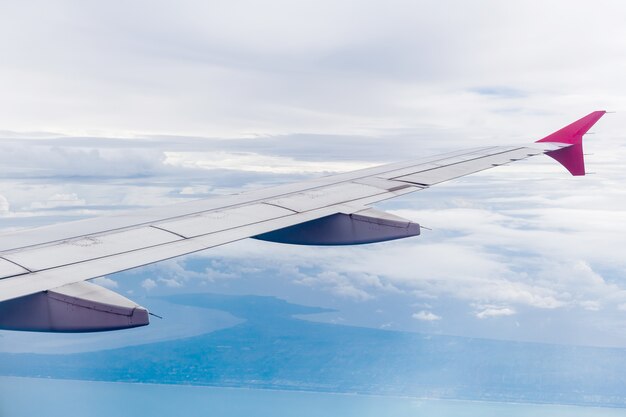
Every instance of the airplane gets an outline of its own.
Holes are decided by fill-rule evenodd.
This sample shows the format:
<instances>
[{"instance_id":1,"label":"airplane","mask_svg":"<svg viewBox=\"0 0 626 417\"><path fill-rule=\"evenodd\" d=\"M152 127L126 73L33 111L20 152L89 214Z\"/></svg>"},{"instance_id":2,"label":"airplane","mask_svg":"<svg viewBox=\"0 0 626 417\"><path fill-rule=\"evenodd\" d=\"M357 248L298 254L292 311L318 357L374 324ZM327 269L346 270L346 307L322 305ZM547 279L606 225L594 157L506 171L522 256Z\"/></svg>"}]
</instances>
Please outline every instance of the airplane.
<instances>
[{"instance_id":1,"label":"airplane","mask_svg":"<svg viewBox=\"0 0 626 417\"><path fill-rule=\"evenodd\" d=\"M222 196L7 233L0 235L0 329L47 332L93 332L126 329L149 324L149 311L117 293L87 281L92 279L248 238L288 244L311 245L348 245L374 243L420 235L420 224L369 207L374 203L425 189L446 181L541 154L549 155L575 176L585 175L583 136L606 112L596 111L527 146L500 146L482 147L317 178L301 182Z\"/></svg>"}]
</instances>

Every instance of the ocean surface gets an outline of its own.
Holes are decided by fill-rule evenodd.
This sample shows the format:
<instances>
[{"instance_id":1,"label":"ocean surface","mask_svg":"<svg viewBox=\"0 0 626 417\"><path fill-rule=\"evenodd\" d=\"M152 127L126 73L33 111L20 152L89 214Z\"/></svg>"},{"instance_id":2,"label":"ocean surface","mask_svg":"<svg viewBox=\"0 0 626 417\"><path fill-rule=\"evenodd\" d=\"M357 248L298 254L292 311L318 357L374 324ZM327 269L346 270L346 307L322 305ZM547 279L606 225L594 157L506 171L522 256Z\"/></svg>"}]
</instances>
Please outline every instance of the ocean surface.
<instances>
[{"instance_id":1,"label":"ocean surface","mask_svg":"<svg viewBox=\"0 0 626 417\"><path fill-rule=\"evenodd\" d=\"M569 346L494 340L394 331L307 321L298 317L325 311L321 308L294 304L273 297L224 295L204 293L170 296L166 300L177 305L196 308L196 316L211 322L217 312L228 315L217 328L202 334L203 325L194 326L188 337L162 340L94 351L69 351L65 349L58 353L0 353L0 375L4 377L36 378L40 380L93 381L77 383L75 398L92 395L90 391L82 394L80 387L96 382L113 384L121 383L136 396L147 398L139 403L142 408L152 395L159 402L161 393L143 394L144 387L163 387L164 397L181 392L184 397L200 391L199 399L215 397L206 407L220 407L221 388L235 388L246 394L234 400L237 408L249 402L262 409L268 401L280 411L282 397L271 392L286 392L287 411L294 412L289 404L293 395L307 407L337 401L329 407L344 407L342 398L358 395L359 401L347 400L346 408L356 408L359 415L364 415L359 404L373 402L363 410L394 407L394 415L415 415L415 401L397 398L433 398L457 401L482 401L489 403L559 404L586 407L622 407L620 411L626 416L626 349ZM132 396L110 394L130 407ZM318 392L320 396L308 404L306 399L318 394L296 394L296 392ZM93 403L103 402L105 396L94 395ZM40 388L48 396L56 390ZM385 396L396 399L363 400ZM3 402L13 398L1 392ZM429 407L431 403L420 402L419 407ZM186 401L171 399L185 407ZM6 333L3 339L11 339L13 335ZM444 410L430 415L446 415ZM67 343L76 339L68 335Z\"/></svg>"},{"instance_id":2,"label":"ocean surface","mask_svg":"<svg viewBox=\"0 0 626 417\"><path fill-rule=\"evenodd\" d=\"M411 417L422 416L453 417L515 417L522 416L543 417L605 417L626 416L626 409L554 405L546 405L467 401L419 399L413 398L250 389L204 387L180 385L137 384L9 377L0 377L0 417L64 416L109 417L171 416L256 417L270 416L275 417L351 416L366 417L370 416Z\"/></svg>"}]
</instances>

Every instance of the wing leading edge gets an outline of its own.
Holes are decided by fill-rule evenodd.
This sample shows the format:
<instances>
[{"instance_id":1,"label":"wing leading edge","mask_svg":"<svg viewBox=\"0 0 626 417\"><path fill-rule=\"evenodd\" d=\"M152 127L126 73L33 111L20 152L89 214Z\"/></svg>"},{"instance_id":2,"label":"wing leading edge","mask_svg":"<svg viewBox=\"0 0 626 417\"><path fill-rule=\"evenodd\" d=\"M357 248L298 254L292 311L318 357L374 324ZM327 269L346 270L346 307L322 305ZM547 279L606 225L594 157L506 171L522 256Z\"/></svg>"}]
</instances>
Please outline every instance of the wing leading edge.
<instances>
[{"instance_id":1,"label":"wing leading edge","mask_svg":"<svg viewBox=\"0 0 626 417\"><path fill-rule=\"evenodd\" d=\"M369 243L419 235L419 225L392 215L373 210L371 204L401 195L425 189L442 182L544 153L558 161L573 175L585 175L582 137L606 112L596 111L528 146L520 147L485 147L381 166L229 196L214 198L5 234L0 237L0 328L16 330L55 331L99 331L135 327L148 324L147 311L129 300L91 284L86 287L83 281L251 237L282 243L317 245L340 245Z\"/></svg>"}]
</instances>

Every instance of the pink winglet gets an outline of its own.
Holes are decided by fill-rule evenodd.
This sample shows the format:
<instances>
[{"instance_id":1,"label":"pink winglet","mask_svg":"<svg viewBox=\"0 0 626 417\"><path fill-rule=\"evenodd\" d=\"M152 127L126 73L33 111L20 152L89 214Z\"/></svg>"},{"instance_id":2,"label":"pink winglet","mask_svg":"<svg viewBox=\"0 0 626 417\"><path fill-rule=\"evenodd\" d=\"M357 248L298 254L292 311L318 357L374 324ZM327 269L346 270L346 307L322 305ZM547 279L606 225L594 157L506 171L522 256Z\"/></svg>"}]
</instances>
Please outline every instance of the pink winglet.
<instances>
[{"instance_id":1,"label":"pink winglet","mask_svg":"<svg viewBox=\"0 0 626 417\"><path fill-rule=\"evenodd\" d=\"M563 148L546 152L546 154L556 160L570 172L574 176L585 176L585 167L582 142Z\"/></svg>"},{"instance_id":2,"label":"pink winglet","mask_svg":"<svg viewBox=\"0 0 626 417\"><path fill-rule=\"evenodd\" d=\"M565 127L536 142L553 142L571 144L582 143L582 137L607 111L595 111Z\"/></svg>"},{"instance_id":3,"label":"pink winglet","mask_svg":"<svg viewBox=\"0 0 626 417\"><path fill-rule=\"evenodd\" d=\"M549 142L567 144L572 145L566 147L551 151L546 152L546 154L556 160L568 170L572 175L577 176L585 175L585 169L582 142L583 136L607 111L595 111L571 124L536 142Z\"/></svg>"}]
</instances>

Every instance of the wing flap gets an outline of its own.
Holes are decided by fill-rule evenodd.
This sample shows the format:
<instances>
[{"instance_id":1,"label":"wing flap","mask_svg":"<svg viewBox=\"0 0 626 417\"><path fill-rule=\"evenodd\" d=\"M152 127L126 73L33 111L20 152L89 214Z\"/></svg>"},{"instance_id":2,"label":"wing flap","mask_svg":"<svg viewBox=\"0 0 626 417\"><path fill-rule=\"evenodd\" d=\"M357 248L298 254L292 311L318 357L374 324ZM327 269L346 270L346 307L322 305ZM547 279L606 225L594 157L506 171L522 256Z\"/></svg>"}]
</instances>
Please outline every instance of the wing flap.
<instances>
[{"instance_id":1,"label":"wing flap","mask_svg":"<svg viewBox=\"0 0 626 417\"><path fill-rule=\"evenodd\" d=\"M293 211L284 208L262 203L258 203L249 205L208 212L175 220L157 223L156 226L160 228L177 234L186 238L190 238L218 232L225 230L248 225L287 216L293 214Z\"/></svg>"},{"instance_id":2,"label":"wing flap","mask_svg":"<svg viewBox=\"0 0 626 417\"><path fill-rule=\"evenodd\" d=\"M276 199L267 200L266 203L288 209L294 212L302 212L343 203L346 203L363 198L387 193L386 191L374 186L352 182L348 182L296 193Z\"/></svg>"},{"instance_id":3,"label":"wing flap","mask_svg":"<svg viewBox=\"0 0 626 417\"><path fill-rule=\"evenodd\" d=\"M2 257L31 271L39 271L51 268L109 256L182 240L180 236L152 227L141 227L136 229L132 229L101 235L96 235L67 240L60 243L36 247L12 253L4 254Z\"/></svg>"},{"instance_id":4,"label":"wing flap","mask_svg":"<svg viewBox=\"0 0 626 417\"><path fill-rule=\"evenodd\" d=\"M4 278L12 277L13 276L20 275L31 272L26 269L16 264L5 259L0 258L0 280Z\"/></svg>"},{"instance_id":5,"label":"wing flap","mask_svg":"<svg viewBox=\"0 0 626 417\"><path fill-rule=\"evenodd\" d=\"M394 180L407 182L423 186L429 186L490 168L526 158L543 152L535 149L527 148L516 148L518 149L507 150L493 154L483 155L468 159L463 160L457 157L448 165L443 164L431 167L428 169L405 175L390 177ZM387 175L394 175L392 173Z\"/></svg>"}]
</instances>

